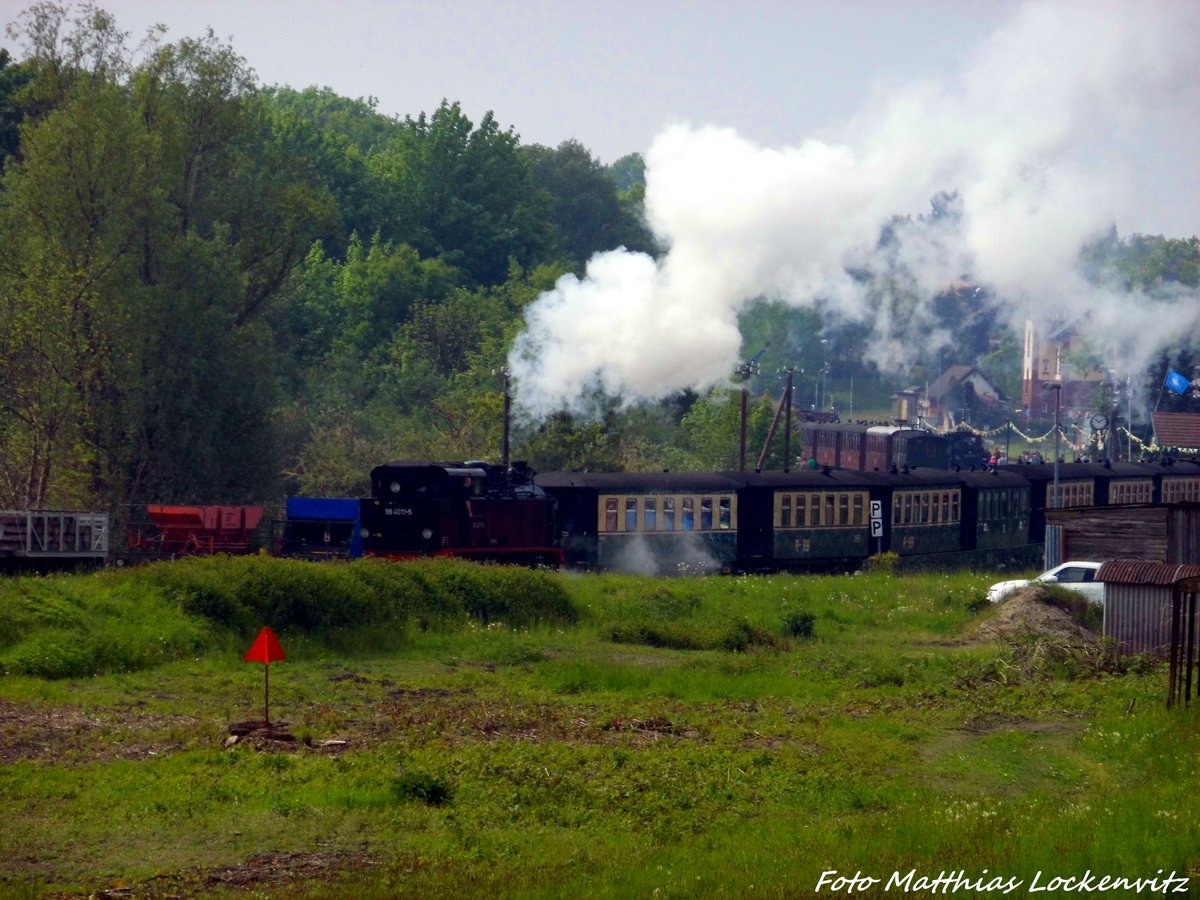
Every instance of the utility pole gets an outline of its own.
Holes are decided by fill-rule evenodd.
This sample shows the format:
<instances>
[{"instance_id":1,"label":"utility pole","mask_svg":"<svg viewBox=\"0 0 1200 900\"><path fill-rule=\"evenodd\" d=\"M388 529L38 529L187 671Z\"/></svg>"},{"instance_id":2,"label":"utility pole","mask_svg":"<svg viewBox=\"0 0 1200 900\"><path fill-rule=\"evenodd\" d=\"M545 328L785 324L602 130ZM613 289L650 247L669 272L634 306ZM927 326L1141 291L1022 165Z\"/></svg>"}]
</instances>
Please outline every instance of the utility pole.
<instances>
[{"instance_id":1,"label":"utility pole","mask_svg":"<svg viewBox=\"0 0 1200 900\"><path fill-rule=\"evenodd\" d=\"M792 376L796 370L791 367L780 370L788 375L787 387L775 412L762 448L756 462L755 472L761 472L770 448L781 415L786 410L786 419L784 445L784 455L783 472L789 471L790 448L791 409L793 386Z\"/></svg>"},{"instance_id":2,"label":"utility pole","mask_svg":"<svg viewBox=\"0 0 1200 900\"><path fill-rule=\"evenodd\" d=\"M736 374L740 376L742 382L741 393L741 407L739 457L739 471L743 473L746 469L746 451L749 389L748 384L749 379L758 372L758 360L762 354L762 350L754 357L738 366Z\"/></svg>"},{"instance_id":3,"label":"utility pole","mask_svg":"<svg viewBox=\"0 0 1200 900\"><path fill-rule=\"evenodd\" d=\"M1055 416L1054 420L1055 440L1053 486L1051 507L1056 509L1060 507L1059 482L1059 454L1060 432L1060 418L1062 382L1047 382L1043 384L1043 390L1053 390L1055 394Z\"/></svg>"},{"instance_id":4,"label":"utility pole","mask_svg":"<svg viewBox=\"0 0 1200 900\"><path fill-rule=\"evenodd\" d=\"M792 423L793 383L793 378L797 368L790 366L783 369L787 376L787 386L785 394L786 407L783 464L783 470L786 474L790 469L790 443ZM799 371L803 374L803 370Z\"/></svg>"}]
</instances>

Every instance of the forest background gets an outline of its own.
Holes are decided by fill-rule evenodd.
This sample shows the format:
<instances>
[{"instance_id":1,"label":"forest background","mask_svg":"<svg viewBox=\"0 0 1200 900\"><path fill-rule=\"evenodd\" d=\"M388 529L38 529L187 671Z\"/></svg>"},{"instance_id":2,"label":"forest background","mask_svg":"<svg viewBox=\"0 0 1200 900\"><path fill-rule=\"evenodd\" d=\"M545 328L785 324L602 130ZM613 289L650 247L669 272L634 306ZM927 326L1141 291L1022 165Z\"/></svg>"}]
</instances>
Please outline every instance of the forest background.
<instances>
[{"instance_id":1,"label":"forest background","mask_svg":"<svg viewBox=\"0 0 1200 900\"><path fill-rule=\"evenodd\" d=\"M579 142L530 146L489 114L474 124L453 101L404 119L379 114L373 98L346 98L325 89L259 85L247 61L211 34L169 43L154 35L136 46L102 8L44 3L30 7L7 32L14 48L0 53L0 508L124 508L145 502L258 503L293 494L352 496L363 493L371 466L390 459L498 459L502 440L505 360L529 305L567 273L581 274L593 253L618 248L662 254L643 218L644 166L636 152L604 166ZM1019 395L1020 346L968 292L950 285L935 305L955 341L956 355L932 354L914 372L881 374L862 359L863 331L764 298L740 318L746 358L759 353L749 425L751 447L763 444L788 365L810 373L797 387L803 405L885 409L890 392L956 363L976 365L1011 396ZM729 469L736 465L740 411L733 372L728 386L627 408L606 397L601 416L585 419L563 412L543 421L514 423L513 454L541 470ZM1200 281L1200 241L1114 232L1079 254L1085 269L1120 272L1130 288ZM1147 381L1157 388L1168 365L1188 372L1200 359L1187 350L1161 360ZM930 217L953 214L953 203L931 197ZM780 466L779 447L765 464Z\"/></svg>"}]
</instances>

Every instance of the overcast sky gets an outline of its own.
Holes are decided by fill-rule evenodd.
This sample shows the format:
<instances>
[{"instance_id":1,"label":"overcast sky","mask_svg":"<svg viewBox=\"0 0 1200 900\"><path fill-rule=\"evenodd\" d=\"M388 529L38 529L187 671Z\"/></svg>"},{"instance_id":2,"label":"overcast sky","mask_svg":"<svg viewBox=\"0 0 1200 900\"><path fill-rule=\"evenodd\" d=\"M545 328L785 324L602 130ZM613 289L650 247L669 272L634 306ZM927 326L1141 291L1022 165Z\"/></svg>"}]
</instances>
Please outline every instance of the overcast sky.
<instances>
[{"instance_id":1,"label":"overcast sky","mask_svg":"<svg viewBox=\"0 0 1200 900\"><path fill-rule=\"evenodd\" d=\"M524 142L552 146L576 138L606 164L630 152L646 152L662 128L672 122L730 127L748 140L771 148L837 135L878 94L912 82L954 83L988 35L1011 19L1020 4L1006 0L545 0L109 0L101 3L135 39L156 22L168 26L168 40L200 35L208 26L247 60L263 84L324 85L347 97L377 97L380 112L402 116L434 110L443 98L458 102L475 123L490 109L503 127L514 127ZM1136 135L1115 135L1112 143L1079 149L1102 158L1114 153L1134 161L1142 201L1125 210L1119 230L1186 236L1200 232L1200 115L1166 102ZM31 4L23 0L0 0L0 18L6 25ZM1195 0L1144 0L1144 15L1151 18L1162 5Z\"/></svg>"}]
</instances>

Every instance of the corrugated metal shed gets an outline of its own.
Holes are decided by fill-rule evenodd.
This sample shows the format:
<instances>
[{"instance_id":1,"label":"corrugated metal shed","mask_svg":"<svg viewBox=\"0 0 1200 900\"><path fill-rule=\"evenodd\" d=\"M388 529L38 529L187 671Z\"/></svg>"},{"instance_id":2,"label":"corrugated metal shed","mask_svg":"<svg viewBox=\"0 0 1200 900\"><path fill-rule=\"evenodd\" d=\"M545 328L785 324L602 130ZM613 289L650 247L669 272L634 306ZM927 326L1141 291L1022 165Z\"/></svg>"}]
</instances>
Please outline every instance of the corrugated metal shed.
<instances>
[{"instance_id":1,"label":"corrugated metal shed","mask_svg":"<svg viewBox=\"0 0 1200 900\"><path fill-rule=\"evenodd\" d=\"M1184 565L1132 559L1112 559L1103 563L1097 574L1097 580L1111 584L1159 586L1172 586L1182 579L1200 577L1200 565Z\"/></svg>"},{"instance_id":2,"label":"corrugated metal shed","mask_svg":"<svg viewBox=\"0 0 1200 900\"><path fill-rule=\"evenodd\" d=\"M1106 583L1103 634L1118 641L1126 653L1166 653L1171 644L1173 599L1176 584L1185 579L1200 578L1200 565L1185 565L1138 560L1119 559L1106 561L1097 573L1097 580Z\"/></svg>"}]
</instances>

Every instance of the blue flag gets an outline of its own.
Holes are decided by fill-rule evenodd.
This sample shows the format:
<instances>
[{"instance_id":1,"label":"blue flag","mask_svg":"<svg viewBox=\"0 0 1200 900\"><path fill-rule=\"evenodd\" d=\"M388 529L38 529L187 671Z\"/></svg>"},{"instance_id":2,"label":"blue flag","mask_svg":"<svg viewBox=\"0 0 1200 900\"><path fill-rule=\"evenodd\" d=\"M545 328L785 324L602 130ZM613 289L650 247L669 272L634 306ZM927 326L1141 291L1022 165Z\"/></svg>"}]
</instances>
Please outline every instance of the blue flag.
<instances>
[{"instance_id":1,"label":"blue flag","mask_svg":"<svg viewBox=\"0 0 1200 900\"><path fill-rule=\"evenodd\" d=\"M1188 391L1191 386L1190 380L1185 376L1172 368L1169 368L1165 379L1164 386L1177 394L1183 395Z\"/></svg>"}]
</instances>

